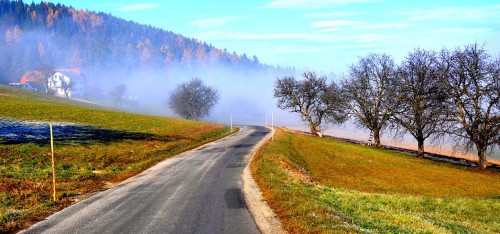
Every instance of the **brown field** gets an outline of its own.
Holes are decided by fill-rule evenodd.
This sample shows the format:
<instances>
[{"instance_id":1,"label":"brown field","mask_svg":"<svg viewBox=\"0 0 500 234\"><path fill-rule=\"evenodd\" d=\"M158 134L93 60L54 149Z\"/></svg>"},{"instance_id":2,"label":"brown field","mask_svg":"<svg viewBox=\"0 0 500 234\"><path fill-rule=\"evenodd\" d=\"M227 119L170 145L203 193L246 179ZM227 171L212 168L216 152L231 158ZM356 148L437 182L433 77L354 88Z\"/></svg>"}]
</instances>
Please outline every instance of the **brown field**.
<instances>
[{"instance_id":1,"label":"brown field","mask_svg":"<svg viewBox=\"0 0 500 234\"><path fill-rule=\"evenodd\" d=\"M295 134L278 130L274 140L263 147L252 164L253 174L264 193L265 199L277 213L287 231L294 233L315 232L382 232L397 233L402 232L461 233L466 232L495 233L500 231L500 173L495 171L485 171L417 158L412 155L333 140Z\"/></svg>"},{"instance_id":2,"label":"brown field","mask_svg":"<svg viewBox=\"0 0 500 234\"><path fill-rule=\"evenodd\" d=\"M71 204L92 192L99 191L140 172L159 162L179 153L230 134L230 129L222 125L177 119L125 113L68 100L0 86L0 118L35 121L37 125L45 126L48 135L48 121L53 121L58 124L54 130L61 128L69 123L76 123L75 127L81 135L65 135L64 131L55 137L56 178L57 182L57 202L52 202L52 178L50 154L50 141L37 140L22 142L0 142L0 232L12 232L26 227L58 210Z\"/></svg>"}]
</instances>

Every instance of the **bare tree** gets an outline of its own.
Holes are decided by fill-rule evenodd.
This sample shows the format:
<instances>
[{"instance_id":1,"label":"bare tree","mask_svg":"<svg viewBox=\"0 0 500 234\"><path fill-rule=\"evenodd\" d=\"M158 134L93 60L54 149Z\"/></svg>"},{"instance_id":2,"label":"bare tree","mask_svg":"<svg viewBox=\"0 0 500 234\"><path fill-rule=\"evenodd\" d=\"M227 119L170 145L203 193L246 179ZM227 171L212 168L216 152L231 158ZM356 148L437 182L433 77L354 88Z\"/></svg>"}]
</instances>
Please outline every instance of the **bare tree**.
<instances>
[{"instance_id":1,"label":"bare tree","mask_svg":"<svg viewBox=\"0 0 500 234\"><path fill-rule=\"evenodd\" d=\"M122 84L117 86L109 92L109 94L113 100L114 104L114 107L117 108L117 106L121 104L127 91L127 86L124 84Z\"/></svg>"},{"instance_id":2,"label":"bare tree","mask_svg":"<svg viewBox=\"0 0 500 234\"><path fill-rule=\"evenodd\" d=\"M497 98L500 97L500 54L494 61L491 65L489 71L492 77L492 81L491 94L490 92L491 97L489 98L494 99L495 95ZM497 101L494 107L493 112L493 116L497 116L497 122L500 115L500 101ZM500 134L497 134L496 141L496 145L500 147Z\"/></svg>"},{"instance_id":3,"label":"bare tree","mask_svg":"<svg viewBox=\"0 0 500 234\"><path fill-rule=\"evenodd\" d=\"M471 148L475 146L478 155L479 163L479 167L483 169L487 167L487 153L489 148L499 144L500 140L500 108L499 104L500 100L499 91L499 65L498 60L492 61L490 56L479 44L466 45L463 49L457 49L451 52L443 49L440 59L440 67L445 79L443 79L447 86L449 92L451 103L453 109L450 113L452 121L456 123L453 127L450 132L460 140L465 142L467 147Z\"/></svg>"},{"instance_id":4,"label":"bare tree","mask_svg":"<svg viewBox=\"0 0 500 234\"><path fill-rule=\"evenodd\" d=\"M343 112L339 104L340 103L339 90L335 83L328 85L324 76L319 77L313 72L306 72L302 75L304 80L297 80L291 76L286 76L276 80L274 91L274 97L278 99L277 106L282 109L301 114L302 120L308 123L311 133L315 135L322 136L321 131L326 123L340 123L344 121L346 116Z\"/></svg>"},{"instance_id":5,"label":"bare tree","mask_svg":"<svg viewBox=\"0 0 500 234\"><path fill-rule=\"evenodd\" d=\"M68 79L64 79L66 78L64 77L60 79L60 84L65 96L69 99L70 97L71 91L74 85L73 84L69 78Z\"/></svg>"},{"instance_id":6,"label":"bare tree","mask_svg":"<svg viewBox=\"0 0 500 234\"><path fill-rule=\"evenodd\" d=\"M217 103L220 97L218 91L214 88L203 84L202 80L198 78L193 78L191 81L183 83L177 86L176 90L171 94L168 102L169 106L173 109L175 113L185 118L190 119L197 120L203 117L208 116L211 110Z\"/></svg>"},{"instance_id":7,"label":"bare tree","mask_svg":"<svg viewBox=\"0 0 500 234\"><path fill-rule=\"evenodd\" d=\"M395 90L398 95L401 102L393 116L396 123L403 127L403 131L410 134L417 140L418 148L418 156L421 157L425 154L424 145L425 140L432 136L436 137L442 134L445 124L445 114L447 113L446 92L438 76L438 68L435 52L417 49L408 55L399 68L397 83Z\"/></svg>"},{"instance_id":8,"label":"bare tree","mask_svg":"<svg viewBox=\"0 0 500 234\"><path fill-rule=\"evenodd\" d=\"M354 116L358 125L365 127L372 131L376 147L381 147L380 136L381 131L386 125L393 115L393 111L399 102L394 90L396 69L393 59L389 56L385 54L369 54L368 56L360 58L357 64L351 64L348 78L342 81L342 92L345 99L344 105L350 112L350 116Z\"/></svg>"},{"instance_id":9,"label":"bare tree","mask_svg":"<svg viewBox=\"0 0 500 234\"><path fill-rule=\"evenodd\" d=\"M342 124L347 120L349 111L345 107L343 104L345 99L342 95L342 88L337 85L338 84L333 81L327 86L327 90L321 98L321 102L322 101L326 107L326 122L330 124Z\"/></svg>"}]
</instances>

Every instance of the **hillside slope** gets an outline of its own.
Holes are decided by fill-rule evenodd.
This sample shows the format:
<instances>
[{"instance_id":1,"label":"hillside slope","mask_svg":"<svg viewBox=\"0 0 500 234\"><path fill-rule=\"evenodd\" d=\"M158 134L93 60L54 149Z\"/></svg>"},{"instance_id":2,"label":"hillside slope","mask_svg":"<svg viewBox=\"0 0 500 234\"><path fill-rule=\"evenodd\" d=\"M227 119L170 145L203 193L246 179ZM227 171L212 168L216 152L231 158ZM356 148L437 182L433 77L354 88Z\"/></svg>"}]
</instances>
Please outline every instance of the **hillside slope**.
<instances>
[{"instance_id":1,"label":"hillside slope","mask_svg":"<svg viewBox=\"0 0 500 234\"><path fill-rule=\"evenodd\" d=\"M0 85L0 160L0 233L11 232L23 228L80 199L82 195L103 189L115 183L140 172L158 162L176 154L229 134L231 130L223 125L177 119L157 117L119 112L48 95L24 91ZM57 192L58 202L51 202L52 195L49 129L49 121L54 123Z\"/></svg>"},{"instance_id":2,"label":"hillside slope","mask_svg":"<svg viewBox=\"0 0 500 234\"><path fill-rule=\"evenodd\" d=\"M20 1L0 0L0 52L2 56L0 63L0 83L18 82L19 78L27 71L67 68L80 69L89 77L96 76L102 71L111 72L117 76L125 78L133 72L140 70L168 70L174 67L191 68L208 68L222 66L235 70L256 71L261 71L273 68L260 63L255 56L242 55L214 47L206 43L165 30L124 20L105 13L99 13L75 9L69 6L44 2L37 4L27 4Z\"/></svg>"},{"instance_id":3,"label":"hillside slope","mask_svg":"<svg viewBox=\"0 0 500 234\"><path fill-rule=\"evenodd\" d=\"M264 199L276 212L286 230L291 233L465 233L498 233L500 229L500 174L496 170L485 171L422 159L403 153L335 140L296 134L278 129L273 141L263 146L251 165L252 173L264 195Z\"/></svg>"}]
</instances>

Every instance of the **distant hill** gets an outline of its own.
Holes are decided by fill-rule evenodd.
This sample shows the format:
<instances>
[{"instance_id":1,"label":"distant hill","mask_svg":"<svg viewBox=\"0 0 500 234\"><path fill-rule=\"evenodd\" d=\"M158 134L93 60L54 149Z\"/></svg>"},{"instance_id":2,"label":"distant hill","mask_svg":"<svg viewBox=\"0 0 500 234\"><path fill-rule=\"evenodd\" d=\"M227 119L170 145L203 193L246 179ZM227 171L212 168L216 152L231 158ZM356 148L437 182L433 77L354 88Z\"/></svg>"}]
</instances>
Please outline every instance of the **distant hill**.
<instances>
[{"instance_id":1,"label":"distant hill","mask_svg":"<svg viewBox=\"0 0 500 234\"><path fill-rule=\"evenodd\" d=\"M222 66L237 71L263 72L277 68L262 64L255 56L242 55L217 48L193 38L189 38L161 29L124 20L108 14L79 10L69 6L44 2L37 4L27 4L20 1L0 0L0 83L19 82L20 78L28 71L43 71L59 69L79 69L91 79L98 76L100 71L104 71L108 74L125 79L132 74L141 71L154 70L185 69L211 69Z\"/></svg>"}]
</instances>

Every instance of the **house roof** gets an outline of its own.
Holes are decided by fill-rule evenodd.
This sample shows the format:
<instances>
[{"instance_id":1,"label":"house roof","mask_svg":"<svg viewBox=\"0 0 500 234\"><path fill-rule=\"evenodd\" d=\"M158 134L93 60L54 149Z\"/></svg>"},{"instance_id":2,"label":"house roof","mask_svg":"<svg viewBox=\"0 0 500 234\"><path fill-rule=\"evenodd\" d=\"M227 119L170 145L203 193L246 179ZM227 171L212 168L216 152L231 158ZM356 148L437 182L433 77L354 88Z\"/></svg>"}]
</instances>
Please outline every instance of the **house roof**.
<instances>
[{"instance_id":1,"label":"house roof","mask_svg":"<svg viewBox=\"0 0 500 234\"><path fill-rule=\"evenodd\" d=\"M57 69L53 71L55 72L59 72L63 74L69 74L78 75L82 75L82 74L81 70L77 68L72 68L74 69Z\"/></svg>"},{"instance_id":2,"label":"house roof","mask_svg":"<svg viewBox=\"0 0 500 234\"><path fill-rule=\"evenodd\" d=\"M35 89L40 92L45 92L46 90L45 86L40 82L34 81L30 82L26 82L25 85L29 85L30 87Z\"/></svg>"},{"instance_id":3,"label":"house roof","mask_svg":"<svg viewBox=\"0 0 500 234\"><path fill-rule=\"evenodd\" d=\"M47 72L41 71L27 71L22 77L19 83L22 84L24 84L28 82L39 82L44 80L47 76Z\"/></svg>"},{"instance_id":4,"label":"house roof","mask_svg":"<svg viewBox=\"0 0 500 234\"><path fill-rule=\"evenodd\" d=\"M19 83L21 84L25 84L27 82L44 82L46 78L47 78L53 75L57 72L61 73L72 79L83 79L85 78L84 74L79 70L81 69L57 69L55 70L43 70L29 71L24 74L21 79Z\"/></svg>"},{"instance_id":5,"label":"house roof","mask_svg":"<svg viewBox=\"0 0 500 234\"><path fill-rule=\"evenodd\" d=\"M47 77L51 77L57 74L60 74L65 76L73 80L82 80L86 77L82 74L84 73L74 73L70 71L66 72L56 71L52 73L51 74L51 75Z\"/></svg>"}]
</instances>

